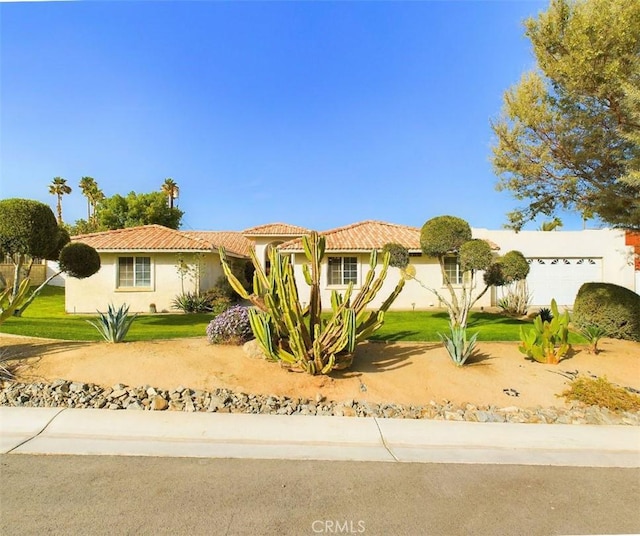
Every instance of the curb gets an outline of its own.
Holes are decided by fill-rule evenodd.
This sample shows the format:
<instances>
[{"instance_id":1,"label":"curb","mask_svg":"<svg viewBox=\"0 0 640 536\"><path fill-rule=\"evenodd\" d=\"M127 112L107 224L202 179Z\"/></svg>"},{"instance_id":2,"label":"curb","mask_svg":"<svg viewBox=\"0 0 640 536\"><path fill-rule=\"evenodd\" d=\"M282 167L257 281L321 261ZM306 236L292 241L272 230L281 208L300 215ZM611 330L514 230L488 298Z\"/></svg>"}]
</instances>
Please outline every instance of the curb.
<instances>
[{"instance_id":1,"label":"curb","mask_svg":"<svg viewBox=\"0 0 640 536\"><path fill-rule=\"evenodd\" d=\"M491 423L376 418L199 413L117 411L80 409L0 407L0 454L58 454L317 460L540 465L640 468L640 428L627 426Z\"/></svg>"}]
</instances>

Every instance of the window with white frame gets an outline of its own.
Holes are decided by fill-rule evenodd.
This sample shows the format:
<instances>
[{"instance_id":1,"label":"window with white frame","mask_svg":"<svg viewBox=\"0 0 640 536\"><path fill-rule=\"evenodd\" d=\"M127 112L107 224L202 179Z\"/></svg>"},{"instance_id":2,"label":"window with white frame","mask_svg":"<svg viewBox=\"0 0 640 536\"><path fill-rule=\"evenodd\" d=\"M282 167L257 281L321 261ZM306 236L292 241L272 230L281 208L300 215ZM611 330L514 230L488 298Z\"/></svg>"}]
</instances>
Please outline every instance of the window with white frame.
<instances>
[{"instance_id":1,"label":"window with white frame","mask_svg":"<svg viewBox=\"0 0 640 536\"><path fill-rule=\"evenodd\" d=\"M117 288L138 287L151 287L151 261L150 257L118 257L118 263Z\"/></svg>"},{"instance_id":2,"label":"window with white frame","mask_svg":"<svg viewBox=\"0 0 640 536\"><path fill-rule=\"evenodd\" d=\"M461 285L463 282L463 273L460 267L459 260L457 256L448 256L444 258L444 270L451 284L456 285ZM443 285L445 282L443 279Z\"/></svg>"},{"instance_id":3,"label":"window with white frame","mask_svg":"<svg viewBox=\"0 0 640 536\"><path fill-rule=\"evenodd\" d=\"M358 271L357 261L357 257L328 257L328 285L346 285L350 283L356 284Z\"/></svg>"}]
</instances>

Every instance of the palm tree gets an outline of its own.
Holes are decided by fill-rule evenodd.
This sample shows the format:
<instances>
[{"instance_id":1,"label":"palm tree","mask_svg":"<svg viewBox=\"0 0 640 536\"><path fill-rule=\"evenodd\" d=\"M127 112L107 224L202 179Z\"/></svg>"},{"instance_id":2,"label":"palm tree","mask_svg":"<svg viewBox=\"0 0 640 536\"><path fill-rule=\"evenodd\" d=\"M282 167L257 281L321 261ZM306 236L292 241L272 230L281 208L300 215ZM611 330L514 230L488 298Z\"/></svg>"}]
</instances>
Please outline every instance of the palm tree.
<instances>
[{"instance_id":1,"label":"palm tree","mask_svg":"<svg viewBox=\"0 0 640 536\"><path fill-rule=\"evenodd\" d=\"M97 189L97 183L92 177L86 176L81 178L79 185L80 189L82 190L82 194L86 197L87 201L87 223L91 220L92 194L93 191Z\"/></svg>"},{"instance_id":2,"label":"palm tree","mask_svg":"<svg viewBox=\"0 0 640 536\"><path fill-rule=\"evenodd\" d=\"M97 215L96 213L98 204L105 199L105 195L101 189L100 190L97 184L89 192L92 211L92 222L96 223L97 219Z\"/></svg>"},{"instance_id":3,"label":"palm tree","mask_svg":"<svg viewBox=\"0 0 640 536\"><path fill-rule=\"evenodd\" d=\"M62 224L62 207L61 200L63 195L70 194L72 190L71 187L66 184L66 179L59 177L55 177L52 182L49 186L49 193L57 196L57 210L58 224Z\"/></svg>"},{"instance_id":4,"label":"palm tree","mask_svg":"<svg viewBox=\"0 0 640 536\"><path fill-rule=\"evenodd\" d=\"M174 201L179 195L179 188L176 182L171 178L166 178L164 182L161 187L161 190L168 198L170 208L174 208Z\"/></svg>"}]
</instances>

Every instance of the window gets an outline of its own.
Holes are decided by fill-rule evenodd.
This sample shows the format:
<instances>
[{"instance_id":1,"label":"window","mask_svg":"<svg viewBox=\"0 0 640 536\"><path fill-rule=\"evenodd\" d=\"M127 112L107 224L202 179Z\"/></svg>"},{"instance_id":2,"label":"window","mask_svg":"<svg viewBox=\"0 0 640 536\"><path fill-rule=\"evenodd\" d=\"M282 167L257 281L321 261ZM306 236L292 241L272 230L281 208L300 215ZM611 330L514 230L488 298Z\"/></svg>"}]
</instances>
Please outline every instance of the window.
<instances>
[{"instance_id":1,"label":"window","mask_svg":"<svg viewBox=\"0 0 640 536\"><path fill-rule=\"evenodd\" d=\"M357 283L357 257L329 257L328 262L328 285L346 285L350 283Z\"/></svg>"},{"instance_id":2,"label":"window","mask_svg":"<svg viewBox=\"0 0 640 536\"><path fill-rule=\"evenodd\" d=\"M461 271L459 261L457 256L449 256L444 258L444 269L447 276L451 284L455 285L459 285L463 283L463 272ZM444 285L444 279L443 282Z\"/></svg>"},{"instance_id":3,"label":"window","mask_svg":"<svg viewBox=\"0 0 640 536\"><path fill-rule=\"evenodd\" d=\"M151 287L151 261L150 257L118 257L118 276L117 287Z\"/></svg>"}]
</instances>

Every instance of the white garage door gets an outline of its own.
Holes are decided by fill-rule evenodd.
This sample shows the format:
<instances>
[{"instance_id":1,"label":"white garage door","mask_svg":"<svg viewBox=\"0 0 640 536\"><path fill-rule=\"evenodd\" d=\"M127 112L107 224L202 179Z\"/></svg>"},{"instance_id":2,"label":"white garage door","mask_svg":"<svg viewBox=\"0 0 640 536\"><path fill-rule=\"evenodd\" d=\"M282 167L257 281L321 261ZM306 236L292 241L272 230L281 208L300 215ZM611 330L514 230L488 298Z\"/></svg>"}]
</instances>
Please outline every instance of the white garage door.
<instances>
[{"instance_id":1,"label":"white garage door","mask_svg":"<svg viewBox=\"0 0 640 536\"><path fill-rule=\"evenodd\" d=\"M581 285L586 282L597 282L602 281L602 258L529 258L528 261L530 265L530 272L527 278L528 289L532 294L531 304L537 306L549 306L552 299L555 299L559 306L572 306L576 295Z\"/></svg>"}]
</instances>

